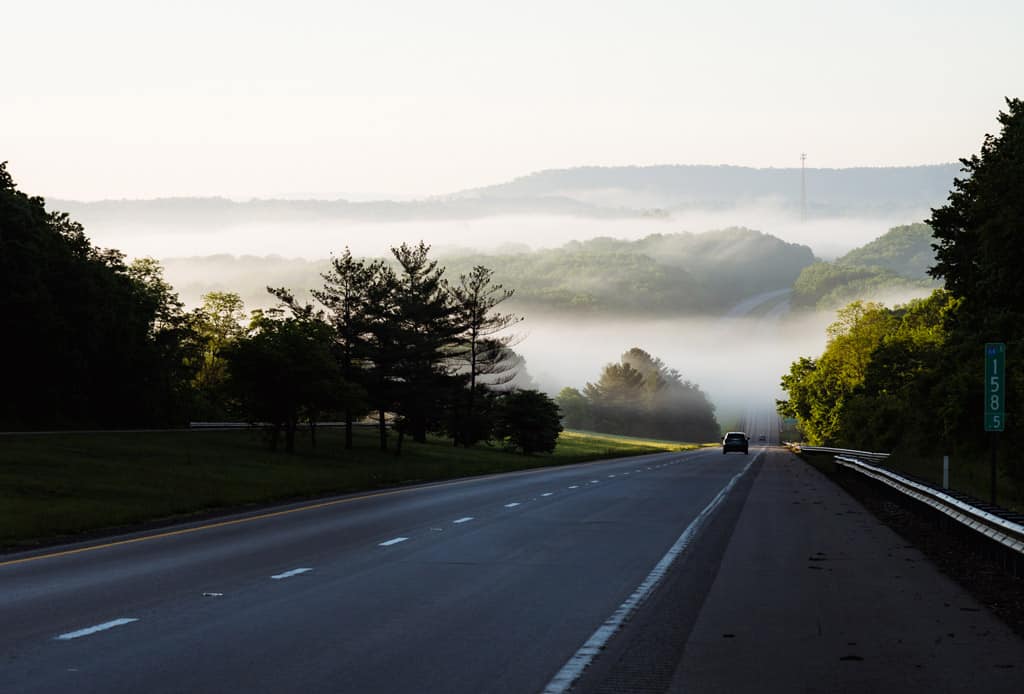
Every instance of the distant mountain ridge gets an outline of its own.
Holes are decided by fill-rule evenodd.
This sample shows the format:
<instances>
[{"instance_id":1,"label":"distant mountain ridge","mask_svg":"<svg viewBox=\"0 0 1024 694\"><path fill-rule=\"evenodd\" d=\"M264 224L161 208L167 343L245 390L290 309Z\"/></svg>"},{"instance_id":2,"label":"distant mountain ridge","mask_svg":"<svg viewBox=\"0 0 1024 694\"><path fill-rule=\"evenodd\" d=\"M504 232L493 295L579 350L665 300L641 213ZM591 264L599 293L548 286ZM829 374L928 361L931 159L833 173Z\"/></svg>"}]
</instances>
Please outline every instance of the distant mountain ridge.
<instances>
[{"instance_id":1,"label":"distant mountain ridge","mask_svg":"<svg viewBox=\"0 0 1024 694\"><path fill-rule=\"evenodd\" d=\"M801 198L801 168L756 168L722 165L664 165L640 167L583 167L540 171L505 183L463 191L448 197L452 199L494 199L565 198L591 203L600 196L611 197L615 192L632 194L642 206L669 210L692 208L718 209L770 201L789 209L799 209ZM959 163L897 167L862 167L841 169L809 168L805 170L808 213L815 215L855 211L864 212L912 208L926 209L944 203L959 169Z\"/></svg>"},{"instance_id":2,"label":"distant mountain ridge","mask_svg":"<svg viewBox=\"0 0 1024 694\"><path fill-rule=\"evenodd\" d=\"M322 220L399 221L442 219L469 219L515 214L560 215L614 219L672 215L673 210L723 210L753 206L768 206L799 214L801 202L801 169L762 169L734 166L670 165L664 166L584 167L541 171L498 184L420 200L404 201L289 200L257 199L239 203L225 198L165 198L148 200L48 201L51 208L66 211L87 226L138 224L165 226L187 223L213 228L249 222L281 222ZM903 167L872 167L806 170L807 212L810 217L890 215L895 212L922 212L945 202L960 167L956 163Z\"/></svg>"}]
</instances>

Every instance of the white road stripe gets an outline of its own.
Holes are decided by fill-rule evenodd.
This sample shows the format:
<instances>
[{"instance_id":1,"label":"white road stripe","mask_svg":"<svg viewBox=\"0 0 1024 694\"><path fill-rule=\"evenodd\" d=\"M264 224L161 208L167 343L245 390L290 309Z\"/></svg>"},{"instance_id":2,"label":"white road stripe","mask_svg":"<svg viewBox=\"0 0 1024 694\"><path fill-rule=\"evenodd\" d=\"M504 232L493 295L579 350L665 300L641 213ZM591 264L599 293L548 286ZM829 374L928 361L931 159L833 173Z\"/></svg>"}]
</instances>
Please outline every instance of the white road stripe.
<instances>
[{"instance_id":1,"label":"white road stripe","mask_svg":"<svg viewBox=\"0 0 1024 694\"><path fill-rule=\"evenodd\" d=\"M70 640L90 635L116 627L138 621L138 618L121 618L90 627L67 633L55 637L56 640Z\"/></svg>"},{"instance_id":2,"label":"white road stripe","mask_svg":"<svg viewBox=\"0 0 1024 694\"><path fill-rule=\"evenodd\" d=\"M574 654L543 690L543 694L565 694L604 647L613 634L631 617L667 573L675 559L686 550L707 520L750 467L757 457L756 455L746 466L731 479L689 525L641 584Z\"/></svg>"},{"instance_id":3,"label":"white road stripe","mask_svg":"<svg viewBox=\"0 0 1024 694\"><path fill-rule=\"evenodd\" d=\"M279 574L273 575L270 578L274 580L279 580L289 578L301 574L312 571L312 568L297 568L292 570L286 571Z\"/></svg>"},{"instance_id":4,"label":"white road stripe","mask_svg":"<svg viewBox=\"0 0 1024 694\"><path fill-rule=\"evenodd\" d=\"M520 502L510 502L512 503L504 504L505 508L512 508L517 506L520 505Z\"/></svg>"},{"instance_id":5,"label":"white road stripe","mask_svg":"<svg viewBox=\"0 0 1024 694\"><path fill-rule=\"evenodd\" d=\"M579 485L572 485L567 488L571 489L575 489L579 488Z\"/></svg>"},{"instance_id":6,"label":"white road stripe","mask_svg":"<svg viewBox=\"0 0 1024 694\"><path fill-rule=\"evenodd\" d=\"M463 517L453 521L452 520L453 524L460 524L474 520L474 517Z\"/></svg>"},{"instance_id":7,"label":"white road stripe","mask_svg":"<svg viewBox=\"0 0 1024 694\"><path fill-rule=\"evenodd\" d=\"M608 478L613 478L617 476L614 474L610 474L609 473Z\"/></svg>"},{"instance_id":8,"label":"white road stripe","mask_svg":"<svg viewBox=\"0 0 1024 694\"><path fill-rule=\"evenodd\" d=\"M591 480L590 482L593 484L599 483L599 480Z\"/></svg>"},{"instance_id":9,"label":"white road stripe","mask_svg":"<svg viewBox=\"0 0 1024 694\"><path fill-rule=\"evenodd\" d=\"M404 537L397 537L386 541L379 543L379 546L391 546L405 541L410 538Z\"/></svg>"},{"instance_id":10,"label":"white road stripe","mask_svg":"<svg viewBox=\"0 0 1024 694\"><path fill-rule=\"evenodd\" d=\"M554 493L548 492L540 494L543 497L548 497L552 495Z\"/></svg>"}]
</instances>

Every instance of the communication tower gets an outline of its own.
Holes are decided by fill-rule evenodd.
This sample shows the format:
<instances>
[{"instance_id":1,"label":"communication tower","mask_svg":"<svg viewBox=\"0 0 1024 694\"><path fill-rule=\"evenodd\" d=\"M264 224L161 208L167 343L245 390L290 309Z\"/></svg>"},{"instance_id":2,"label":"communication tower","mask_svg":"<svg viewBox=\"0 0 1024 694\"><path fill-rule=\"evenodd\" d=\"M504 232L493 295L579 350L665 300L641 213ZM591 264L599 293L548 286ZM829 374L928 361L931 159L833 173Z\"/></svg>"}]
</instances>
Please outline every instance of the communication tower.
<instances>
[{"instance_id":1,"label":"communication tower","mask_svg":"<svg viewBox=\"0 0 1024 694\"><path fill-rule=\"evenodd\" d=\"M801 202L800 200L801 208L801 224L806 220L806 195L805 172L805 167L806 153L801 153L800 157L801 161Z\"/></svg>"}]
</instances>

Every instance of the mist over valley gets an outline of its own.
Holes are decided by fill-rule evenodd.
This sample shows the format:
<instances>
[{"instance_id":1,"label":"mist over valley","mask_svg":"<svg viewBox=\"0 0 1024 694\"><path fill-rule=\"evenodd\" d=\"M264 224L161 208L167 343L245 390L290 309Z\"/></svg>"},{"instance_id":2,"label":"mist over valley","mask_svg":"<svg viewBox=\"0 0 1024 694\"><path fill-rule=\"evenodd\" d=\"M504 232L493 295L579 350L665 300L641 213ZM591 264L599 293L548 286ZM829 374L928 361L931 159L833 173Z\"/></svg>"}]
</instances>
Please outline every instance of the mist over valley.
<instances>
[{"instance_id":1,"label":"mist over valley","mask_svg":"<svg viewBox=\"0 0 1024 694\"><path fill-rule=\"evenodd\" d=\"M92 201L51 200L51 205L82 221L98 244L120 248L131 256L178 257L186 247L189 255L230 254L277 255L317 260L346 245L359 255L384 255L393 244L424 238L438 250L448 247L490 251L511 243L542 249L601 236L633 240L657 233L696 232L735 227L754 228L789 242L809 245L818 256L829 260L871 240L892 226L922 220L930 208L943 203L958 168L954 163L928 166L840 169L759 169L729 166L582 167L542 171L504 183L417 200L382 200L378 201L196 198Z\"/></svg>"},{"instance_id":2,"label":"mist over valley","mask_svg":"<svg viewBox=\"0 0 1024 694\"><path fill-rule=\"evenodd\" d=\"M957 167L951 165L806 171L803 199L800 169L755 169L727 166L584 167L537 172L505 183L416 200L343 200L183 198L52 203L82 222L98 245L120 248L129 256L160 258L167 279L188 306L198 306L208 291L237 292L250 310L275 304L266 287L286 287L307 302L333 256L347 247L360 258L390 257L389 249L404 242L426 241L453 281L479 264L493 269L495 280L516 291L505 307L526 319L515 328L527 375L549 395L596 380L602 367L633 347L645 349L704 389L726 419L750 399L770 404L779 395L779 376L796 356L820 352L835 309L854 298L900 303L927 293L933 285L924 273L932 255L926 226L914 223L943 201Z\"/></svg>"}]
</instances>

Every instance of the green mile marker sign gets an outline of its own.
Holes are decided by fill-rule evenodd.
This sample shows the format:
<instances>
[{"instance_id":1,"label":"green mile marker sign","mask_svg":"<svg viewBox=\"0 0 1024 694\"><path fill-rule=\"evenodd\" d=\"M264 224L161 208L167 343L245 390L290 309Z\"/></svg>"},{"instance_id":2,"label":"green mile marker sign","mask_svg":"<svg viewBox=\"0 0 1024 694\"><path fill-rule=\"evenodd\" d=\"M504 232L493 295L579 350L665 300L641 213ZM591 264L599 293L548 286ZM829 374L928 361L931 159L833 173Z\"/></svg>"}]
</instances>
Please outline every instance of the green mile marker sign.
<instances>
[{"instance_id":1,"label":"green mile marker sign","mask_svg":"<svg viewBox=\"0 0 1024 694\"><path fill-rule=\"evenodd\" d=\"M1006 385L1005 372L1006 350L1005 343L985 343L985 400L984 413L985 431L1004 432L1005 414L1005 393Z\"/></svg>"}]
</instances>

